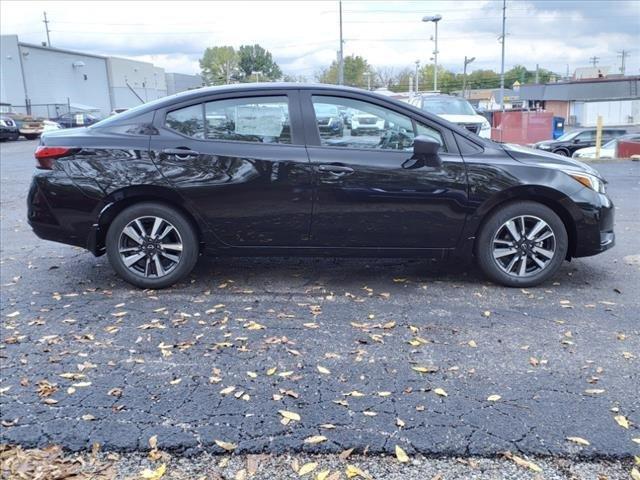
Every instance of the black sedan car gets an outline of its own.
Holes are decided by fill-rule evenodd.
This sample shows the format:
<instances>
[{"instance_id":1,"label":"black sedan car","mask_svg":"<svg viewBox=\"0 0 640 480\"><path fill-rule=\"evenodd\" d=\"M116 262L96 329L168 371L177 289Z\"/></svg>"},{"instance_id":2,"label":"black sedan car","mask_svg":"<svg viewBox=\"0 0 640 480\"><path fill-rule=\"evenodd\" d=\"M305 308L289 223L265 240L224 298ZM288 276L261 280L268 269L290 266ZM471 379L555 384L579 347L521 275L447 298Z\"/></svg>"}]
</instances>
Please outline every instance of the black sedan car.
<instances>
[{"instance_id":1,"label":"black sedan car","mask_svg":"<svg viewBox=\"0 0 640 480\"><path fill-rule=\"evenodd\" d=\"M7 116L0 116L0 141L5 140L16 140L20 137L20 133L17 125L13 119Z\"/></svg>"},{"instance_id":2,"label":"black sedan car","mask_svg":"<svg viewBox=\"0 0 640 480\"><path fill-rule=\"evenodd\" d=\"M587 128L570 131L566 133L554 140L548 140L539 142L534 145L535 148L564 156L572 156L575 151L587 147L592 147L596 145L596 128ZM602 131L602 145L620 136L626 134L626 130L613 128L604 128Z\"/></svg>"},{"instance_id":3,"label":"black sedan car","mask_svg":"<svg viewBox=\"0 0 640 480\"><path fill-rule=\"evenodd\" d=\"M488 277L502 285L521 287L539 284L555 274L565 259L594 255L614 245L613 206L605 192L605 182L595 170L575 160L484 140L465 129L409 105L363 90L332 86L269 83L214 87L190 91L148 103L84 128L45 133L35 154L40 171L34 176L28 198L28 220L35 233L42 238L84 247L97 255L106 253L115 271L130 283L145 288L163 288L187 276L202 253L217 255L331 255L453 257L476 260ZM374 135L352 137L346 128L340 138L320 136L316 112L335 107L383 119L383 128ZM234 119L211 128L207 119L221 117Z\"/></svg>"}]
</instances>

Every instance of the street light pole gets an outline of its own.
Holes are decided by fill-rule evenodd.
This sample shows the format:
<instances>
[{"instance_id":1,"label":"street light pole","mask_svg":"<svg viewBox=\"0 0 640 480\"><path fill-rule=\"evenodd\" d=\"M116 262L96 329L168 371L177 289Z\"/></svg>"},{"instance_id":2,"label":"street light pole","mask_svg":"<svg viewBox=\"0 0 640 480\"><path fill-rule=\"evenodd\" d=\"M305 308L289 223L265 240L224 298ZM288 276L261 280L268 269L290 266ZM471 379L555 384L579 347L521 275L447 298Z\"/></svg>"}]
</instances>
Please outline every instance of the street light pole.
<instances>
[{"instance_id":1,"label":"street light pole","mask_svg":"<svg viewBox=\"0 0 640 480\"><path fill-rule=\"evenodd\" d=\"M343 45L343 40L342 17L342 0L339 0L339 33L340 37L339 39L340 43L339 48L338 71L338 84L343 86L344 82L344 68Z\"/></svg>"},{"instance_id":2,"label":"street light pole","mask_svg":"<svg viewBox=\"0 0 640 480\"><path fill-rule=\"evenodd\" d=\"M462 94L463 98L467 98L466 91L467 67L468 64L472 63L475 59L475 57L472 57L468 59L466 55L464 58L463 80Z\"/></svg>"},{"instance_id":3,"label":"street light pole","mask_svg":"<svg viewBox=\"0 0 640 480\"><path fill-rule=\"evenodd\" d=\"M371 90L371 73L367 71L366 73L365 71L363 75L366 76L367 80L367 89L370 90Z\"/></svg>"},{"instance_id":4,"label":"street light pole","mask_svg":"<svg viewBox=\"0 0 640 480\"><path fill-rule=\"evenodd\" d=\"M415 93L419 93L419 64L420 64L419 60L416 60L415 63L416 67L415 68Z\"/></svg>"},{"instance_id":5,"label":"street light pole","mask_svg":"<svg viewBox=\"0 0 640 480\"><path fill-rule=\"evenodd\" d=\"M434 22L435 26L435 47L433 52L434 56L434 88L433 86L434 91L437 91L438 83L437 84L438 72L438 22L442 19L442 15L437 14L433 16L426 16L422 18L422 22Z\"/></svg>"},{"instance_id":6,"label":"street light pole","mask_svg":"<svg viewBox=\"0 0 640 480\"><path fill-rule=\"evenodd\" d=\"M504 104L504 72L505 56L505 52L506 32L505 34L506 26L506 0L503 0L502 30L501 40L502 40L501 66L500 84L501 106L501 110L503 113L505 109Z\"/></svg>"}]
</instances>

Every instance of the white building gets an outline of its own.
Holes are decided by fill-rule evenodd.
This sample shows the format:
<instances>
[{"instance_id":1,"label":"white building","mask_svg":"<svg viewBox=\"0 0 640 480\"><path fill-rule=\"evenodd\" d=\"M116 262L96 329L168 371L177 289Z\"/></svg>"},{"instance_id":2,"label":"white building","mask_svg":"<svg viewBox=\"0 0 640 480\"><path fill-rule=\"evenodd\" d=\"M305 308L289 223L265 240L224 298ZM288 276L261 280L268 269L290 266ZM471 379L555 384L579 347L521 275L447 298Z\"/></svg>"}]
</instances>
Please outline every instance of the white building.
<instances>
[{"instance_id":1,"label":"white building","mask_svg":"<svg viewBox=\"0 0 640 480\"><path fill-rule=\"evenodd\" d=\"M121 58L97 55L20 42L16 35L1 35L0 40L1 53L0 64L0 104L10 104L13 111L30 114L35 116L53 118L69 111L90 111L104 117L116 108L130 108L173 93L201 86L202 82L200 75L166 74L164 69L155 66L151 63ZM167 87L167 81L171 81L171 92Z\"/></svg>"}]
</instances>

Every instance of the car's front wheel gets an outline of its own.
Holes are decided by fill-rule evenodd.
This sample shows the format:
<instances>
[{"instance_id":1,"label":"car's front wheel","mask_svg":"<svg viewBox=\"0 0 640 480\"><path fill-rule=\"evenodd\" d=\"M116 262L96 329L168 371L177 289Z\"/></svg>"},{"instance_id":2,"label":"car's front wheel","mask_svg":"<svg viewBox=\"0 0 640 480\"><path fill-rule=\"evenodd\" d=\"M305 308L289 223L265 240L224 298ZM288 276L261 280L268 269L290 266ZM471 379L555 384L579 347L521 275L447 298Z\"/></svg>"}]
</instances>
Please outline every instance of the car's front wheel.
<instances>
[{"instance_id":1,"label":"car's front wheel","mask_svg":"<svg viewBox=\"0 0 640 480\"><path fill-rule=\"evenodd\" d=\"M568 247L568 236L563 222L554 211L542 204L527 201L513 202L498 209L486 221L476 241L476 252L478 263L483 272L493 281L509 287L527 287L537 285L551 278L559 269L566 256Z\"/></svg>"},{"instance_id":2,"label":"car's front wheel","mask_svg":"<svg viewBox=\"0 0 640 480\"><path fill-rule=\"evenodd\" d=\"M189 274L195 265L199 254L199 244L196 232L187 218L177 210L161 203L145 202L126 208L112 222L106 235L106 248L109 261L113 268L125 281L142 288L165 288L177 282Z\"/></svg>"}]
</instances>

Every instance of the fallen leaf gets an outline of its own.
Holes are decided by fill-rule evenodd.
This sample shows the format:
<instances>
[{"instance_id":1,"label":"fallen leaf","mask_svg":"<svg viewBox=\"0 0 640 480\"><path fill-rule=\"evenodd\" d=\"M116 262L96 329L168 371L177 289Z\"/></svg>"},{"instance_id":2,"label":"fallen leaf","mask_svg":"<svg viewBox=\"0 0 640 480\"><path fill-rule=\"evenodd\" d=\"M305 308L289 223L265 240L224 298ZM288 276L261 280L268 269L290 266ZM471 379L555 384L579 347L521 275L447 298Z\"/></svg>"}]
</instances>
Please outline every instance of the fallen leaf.
<instances>
[{"instance_id":1,"label":"fallen leaf","mask_svg":"<svg viewBox=\"0 0 640 480\"><path fill-rule=\"evenodd\" d=\"M345 472L347 476L347 478L354 478L359 476L360 477L365 479L369 479L372 477L357 467L353 465L347 465Z\"/></svg>"},{"instance_id":2,"label":"fallen leaf","mask_svg":"<svg viewBox=\"0 0 640 480\"><path fill-rule=\"evenodd\" d=\"M435 393L440 396L447 397L448 395L444 389L440 388L436 388L435 390L434 388L434 393Z\"/></svg>"},{"instance_id":3,"label":"fallen leaf","mask_svg":"<svg viewBox=\"0 0 640 480\"><path fill-rule=\"evenodd\" d=\"M413 370L420 373L434 373L438 371L438 367L430 366L413 366L412 369Z\"/></svg>"},{"instance_id":4,"label":"fallen leaf","mask_svg":"<svg viewBox=\"0 0 640 480\"><path fill-rule=\"evenodd\" d=\"M289 420L298 421L302 420L301 419L300 415L294 412L287 411L283 410L279 410L280 415L285 418Z\"/></svg>"},{"instance_id":5,"label":"fallen leaf","mask_svg":"<svg viewBox=\"0 0 640 480\"><path fill-rule=\"evenodd\" d=\"M614 417L614 420L622 427L626 429L628 429L630 424L629 423L628 419L624 416L622 415L618 415Z\"/></svg>"},{"instance_id":6,"label":"fallen leaf","mask_svg":"<svg viewBox=\"0 0 640 480\"><path fill-rule=\"evenodd\" d=\"M146 469L142 471L140 475L143 479L150 480L157 480L161 478L164 474L166 470L166 466L167 465L163 464L158 467L158 468L154 470Z\"/></svg>"},{"instance_id":7,"label":"fallen leaf","mask_svg":"<svg viewBox=\"0 0 640 480\"><path fill-rule=\"evenodd\" d=\"M318 364L317 369L321 374L329 374L331 373L330 370L322 366L319 366Z\"/></svg>"},{"instance_id":8,"label":"fallen leaf","mask_svg":"<svg viewBox=\"0 0 640 480\"><path fill-rule=\"evenodd\" d=\"M328 476L329 476L330 470L328 469L317 473L315 479L316 480L327 480Z\"/></svg>"},{"instance_id":9,"label":"fallen leaf","mask_svg":"<svg viewBox=\"0 0 640 480\"><path fill-rule=\"evenodd\" d=\"M633 467L630 474L632 479L635 480L640 480L640 472L637 468Z\"/></svg>"},{"instance_id":10,"label":"fallen leaf","mask_svg":"<svg viewBox=\"0 0 640 480\"><path fill-rule=\"evenodd\" d=\"M532 462L517 456L509 453L506 457L513 461L518 465L536 472L541 473L543 470L539 466Z\"/></svg>"},{"instance_id":11,"label":"fallen leaf","mask_svg":"<svg viewBox=\"0 0 640 480\"><path fill-rule=\"evenodd\" d=\"M226 451L232 451L236 449L237 445L233 443L215 439L215 442L218 446Z\"/></svg>"},{"instance_id":12,"label":"fallen leaf","mask_svg":"<svg viewBox=\"0 0 640 480\"><path fill-rule=\"evenodd\" d=\"M501 399L501 396L496 394L492 395L490 395L487 399L487 401L495 402Z\"/></svg>"},{"instance_id":13,"label":"fallen leaf","mask_svg":"<svg viewBox=\"0 0 640 480\"><path fill-rule=\"evenodd\" d=\"M399 462L404 463L405 463L409 462L409 458L407 454L400 446L396 445L395 448L395 453L397 458Z\"/></svg>"},{"instance_id":14,"label":"fallen leaf","mask_svg":"<svg viewBox=\"0 0 640 480\"><path fill-rule=\"evenodd\" d=\"M303 442L303 443L308 444L314 444L321 443L327 440L328 439L324 436L320 435L317 435L306 438Z\"/></svg>"},{"instance_id":15,"label":"fallen leaf","mask_svg":"<svg viewBox=\"0 0 640 480\"><path fill-rule=\"evenodd\" d=\"M589 446L590 445L589 441L586 440L580 437L567 437L566 440L570 441L577 444L585 446Z\"/></svg>"},{"instance_id":16,"label":"fallen leaf","mask_svg":"<svg viewBox=\"0 0 640 480\"><path fill-rule=\"evenodd\" d=\"M297 472L299 476L303 476L308 474L315 470L317 468L318 464L315 462L309 462L302 466Z\"/></svg>"}]
</instances>

